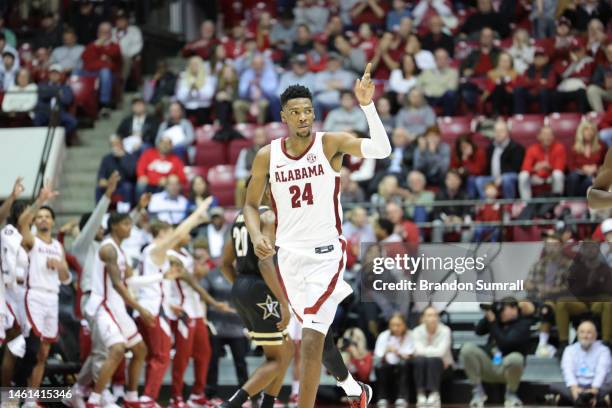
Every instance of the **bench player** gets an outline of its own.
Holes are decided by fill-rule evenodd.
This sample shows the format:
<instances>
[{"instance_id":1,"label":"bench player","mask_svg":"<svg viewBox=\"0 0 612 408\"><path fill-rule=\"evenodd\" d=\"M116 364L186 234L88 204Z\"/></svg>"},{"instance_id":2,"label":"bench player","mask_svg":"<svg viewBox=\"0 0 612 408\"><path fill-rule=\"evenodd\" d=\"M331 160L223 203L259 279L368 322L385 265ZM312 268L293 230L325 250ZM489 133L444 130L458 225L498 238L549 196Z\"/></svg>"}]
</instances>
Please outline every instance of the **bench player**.
<instances>
[{"instance_id":1,"label":"bench player","mask_svg":"<svg viewBox=\"0 0 612 408\"><path fill-rule=\"evenodd\" d=\"M342 235L342 211L340 201L340 170L344 154L368 158L380 159L388 157L391 152L390 142L373 103L374 86L370 77L371 64L368 64L361 79L356 80L354 91L368 122L370 138L358 139L346 132L318 132L312 135L312 125L315 118L311 93L307 88L297 85L289 86L281 96L281 119L288 127L290 136L275 140L258 151L252 167L252 178L248 188L244 210L245 221L259 259L264 259L274 254L274 247L267 236L261 232L259 207L268 177L271 185L272 205L277 219L276 240L279 274L291 306L303 325L301 351L300 390L298 408L310 408L314 406L319 383L322 360L348 396L352 406L365 408L372 397L370 386L355 381L348 371L328 329L333 321L338 304L353 291L343 279L346 257L346 241Z\"/></svg>"}]
</instances>

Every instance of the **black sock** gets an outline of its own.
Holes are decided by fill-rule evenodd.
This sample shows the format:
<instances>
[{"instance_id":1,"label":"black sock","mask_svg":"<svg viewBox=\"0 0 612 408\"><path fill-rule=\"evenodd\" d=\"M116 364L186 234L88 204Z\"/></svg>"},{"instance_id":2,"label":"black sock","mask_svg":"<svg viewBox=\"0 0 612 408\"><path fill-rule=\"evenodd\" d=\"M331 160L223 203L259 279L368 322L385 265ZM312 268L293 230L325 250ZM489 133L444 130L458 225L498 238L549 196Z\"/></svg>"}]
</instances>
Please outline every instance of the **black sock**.
<instances>
[{"instance_id":1,"label":"black sock","mask_svg":"<svg viewBox=\"0 0 612 408\"><path fill-rule=\"evenodd\" d=\"M248 400L249 396L247 392L243 389L241 388L228 400L230 408L241 408L244 403Z\"/></svg>"},{"instance_id":2,"label":"black sock","mask_svg":"<svg viewBox=\"0 0 612 408\"><path fill-rule=\"evenodd\" d=\"M325 367L337 381L342 381L346 380L349 374L348 370L336 345L333 340L333 336L329 330L325 339L322 361Z\"/></svg>"},{"instance_id":3,"label":"black sock","mask_svg":"<svg viewBox=\"0 0 612 408\"><path fill-rule=\"evenodd\" d=\"M276 398L266 393L264 393L263 396L261 403L260 408L273 408L274 403Z\"/></svg>"}]
</instances>

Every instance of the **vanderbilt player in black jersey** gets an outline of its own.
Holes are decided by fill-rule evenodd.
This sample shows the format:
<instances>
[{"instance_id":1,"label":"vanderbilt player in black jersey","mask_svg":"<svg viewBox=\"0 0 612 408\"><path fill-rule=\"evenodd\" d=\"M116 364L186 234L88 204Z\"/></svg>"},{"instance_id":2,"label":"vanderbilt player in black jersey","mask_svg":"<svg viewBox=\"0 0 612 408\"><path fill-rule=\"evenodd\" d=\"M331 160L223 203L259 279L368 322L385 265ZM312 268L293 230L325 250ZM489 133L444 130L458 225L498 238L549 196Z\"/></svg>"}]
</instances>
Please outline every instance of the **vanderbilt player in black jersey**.
<instances>
[{"instance_id":1,"label":"vanderbilt player in black jersey","mask_svg":"<svg viewBox=\"0 0 612 408\"><path fill-rule=\"evenodd\" d=\"M237 216L230 230L231 235L224 247L221 270L225 277L233 284L232 293L232 302L248 330L252 341L263 348L266 360L253 374L245 384L228 400L222 403L221 407L240 408L247 399L257 396L263 389L264 393L260 408L272 408L283 384L285 373L291 361L294 352L293 343L286 335L286 328L290 318L288 301L280 284L272 257L261 260L256 255L244 221L244 217L241 211ZM275 223L275 215L269 207L260 207L262 233L274 243ZM270 191L269 184L264 193L264 203L269 202Z\"/></svg>"}]
</instances>

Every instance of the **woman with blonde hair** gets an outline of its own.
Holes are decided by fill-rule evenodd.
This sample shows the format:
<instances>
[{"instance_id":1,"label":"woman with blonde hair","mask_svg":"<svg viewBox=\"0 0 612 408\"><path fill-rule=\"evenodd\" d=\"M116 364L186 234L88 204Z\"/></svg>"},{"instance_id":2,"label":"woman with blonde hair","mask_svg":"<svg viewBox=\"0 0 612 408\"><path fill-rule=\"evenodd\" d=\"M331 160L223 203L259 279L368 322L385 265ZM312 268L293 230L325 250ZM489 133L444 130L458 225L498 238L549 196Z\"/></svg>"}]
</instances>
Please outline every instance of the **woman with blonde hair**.
<instances>
[{"instance_id":1,"label":"woman with blonde hair","mask_svg":"<svg viewBox=\"0 0 612 408\"><path fill-rule=\"evenodd\" d=\"M372 210L378 209L380 212L384 211L385 205L391 201L397 201L401 206L402 200L401 193L399 189L399 183L397 177L394 175L385 175L378 185L377 192L372 195L371 198Z\"/></svg>"},{"instance_id":2,"label":"woman with blonde hair","mask_svg":"<svg viewBox=\"0 0 612 408\"><path fill-rule=\"evenodd\" d=\"M379 399L376 407L383 408L388 407L394 387L396 391L395 407L400 408L408 407L408 364L414 353L414 344L412 334L408 328L403 315L396 313L389 319L389 328L381 333L377 338L374 352L374 356L377 361L376 366L377 388Z\"/></svg>"},{"instance_id":3,"label":"woman with blonde hair","mask_svg":"<svg viewBox=\"0 0 612 408\"><path fill-rule=\"evenodd\" d=\"M238 76L236 71L230 63L225 63L220 71L215 104L217 118L222 128L231 128L232 120L233 101L238 98Z\"/></svg>"},{"instance_id":4,"label":"woman with blonde hair","mask_svg":"<svg viewBox=\"0 0 612 408\"><path fill-rule=\"evenodd\" d=\"M415 387L417 391L417 407L426 407L439 408L441 404L440 393L440 385L443 372L453 364L453 359L451 351L451 331L447 326L440 322L438 311L432 306L428 306L422 311L421 324L414 329L412 333L415 351L413 360Z\"/></svg>"},{"instance_id":5,"label":"woman with blonde hair","mask_svg":"<svg viewBox=\"0 0 612 408\"><path fill-rule=\"evenodd\" d=\"M484 102L490 98L492 105L493 115L498 115L503 113L505 106L511 114L514 100L513 96L514 88L518 85L519 75L514 66L514 62L512 56L507 52L503 52L499 54L496 67L488 72L485 86L485 90L481 96L481 101Z\"/></svg>"},{"instance_id":6,"label":"woman with blonde hair","mask_svg":"<svg viewBox=\"0 0 612 408\"><path fill-rule=\"evenodd\" d=\"M190 119L194 118L197 125L211 123L212 104L216 88L217 80L215 76L211 75L202 58L198 56L193 56L189 60L185 71L182 72L177 83L176 94L176 99L185 107L186 115Z\"/></svg>"},{"instance_id":7,"label":"woman with blonde hair","mask_svg":"<svg viewBox=\"0 0 612 408\"><path fill-rule=\"evenodd\" d=\"M566 181L566 192L568 196L577 197L584 197L589 186L592 186L593 177L597 172L606 154L606 150L598 138L597 127L592 121L583 120L577 128L574 145L569 153L568 164L569 174Z\"/></svg>"}]
</instances>

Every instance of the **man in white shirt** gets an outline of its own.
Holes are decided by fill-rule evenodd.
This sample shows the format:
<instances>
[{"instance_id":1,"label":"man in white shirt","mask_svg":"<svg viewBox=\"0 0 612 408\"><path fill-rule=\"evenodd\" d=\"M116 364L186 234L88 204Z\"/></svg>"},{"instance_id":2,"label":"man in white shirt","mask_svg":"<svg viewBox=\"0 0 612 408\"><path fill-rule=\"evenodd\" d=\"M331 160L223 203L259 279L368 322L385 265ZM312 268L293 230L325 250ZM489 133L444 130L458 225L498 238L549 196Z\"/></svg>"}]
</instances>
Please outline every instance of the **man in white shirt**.
<instances>
[{"instance_id":1,"label":"man in white shirt","mask_svg":"<svg viewBox=\"0 0 612 408\"><path fill-rule=\"evenodd\" d=\"M143 42L141 30L136 25L129 25L129 20L127 14L122 9L118 13L115 25L112 31L112 39L119 44L122 56L122 77L125 81L128 79L134 58L138 56L142 50L143 46Z\"/></svg>"},{"instance_id":2,"label":"man in white shirt","mask_svg":"<svg viewBox=\"0 0 612 408\"><path fill-rule=\"evenodd\" d=\"M595 324L590 321L583 321L578 328L577 335L578 341L566 348L563 354L561 365L564 380L564 384L557 383L551 385L551 390L559 395L563 399L575 406L605 406L604 398L612 391L611 364L610 349L597 339L597 330Z\"/></svg>"},{"instance_id":3,"label":"man in white shirt","mask_svg":"<svg viewBox=\"0 0 612 408\"><path fill-rule=\"evenodd\" d=\"M77 43L77 39L76 34L73 29L69 28L63 32L63 45L54 49L51 54L51 64L59 64L64 72L70 72L82 68L82 61L81 56L84 50L84 46Z\"/></svg>"},{"instance_id":4,"label":"man in white shirt","mask_svg":"<svg viewBox=\"0 0 612 408\"><path fill-rule=\"evenodd\" d=\"M206 236L208 240L210 253L211 258L215 259L222 255L224 243L225 235L227 228L224 216L224 210L220 207L216 207L210 210L210 222L206 228Z\"/></svg>"},{"instance_id":5,"label":"man in white shirt","mask_svg":"<svg viewBox=\"0 0 612 408\"><path fill-rule=\"evenodd\" d=\"M181 222L185 218L187 209L188 201L185 197L181 195L181 189L182 187L179 178L175 175L170 175L168 178L165 190L161 192L152 195L148 210L152 215L153 217L170 224L175 225Z\"/></svg>"}]
</instances>

